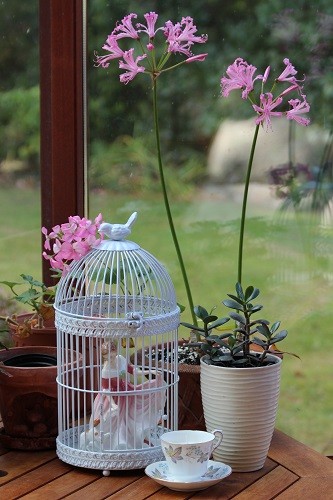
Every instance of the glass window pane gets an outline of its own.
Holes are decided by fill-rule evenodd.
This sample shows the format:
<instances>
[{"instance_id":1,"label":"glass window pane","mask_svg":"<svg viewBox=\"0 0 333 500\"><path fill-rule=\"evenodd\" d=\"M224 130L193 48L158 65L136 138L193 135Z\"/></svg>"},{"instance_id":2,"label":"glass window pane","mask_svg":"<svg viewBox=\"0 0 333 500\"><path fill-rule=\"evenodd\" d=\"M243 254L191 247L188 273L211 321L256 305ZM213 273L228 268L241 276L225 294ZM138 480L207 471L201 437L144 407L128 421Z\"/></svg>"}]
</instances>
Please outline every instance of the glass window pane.
<instances>
[{"instance_id":1,"label":"glass window pane","mask_svg":"<svg viewBox=\"0 0 333 500\"><path fill-rule=\"evenodd\" d=\"M38 1L4 0L0 2L0 30L1 34L0 49L0 71L1 75L0 88L0 211L2 215L0 222L1 233L0 242L0 280L18 281L21 273L30 274L37 278L41 277L40 199L39 178L39 88ZM1 286L1 296L6 293L5 289ZM3 304L4 308L8 313L7 304Z\"/></svg>"},{"instance_id":2,"label":"glass window pane","mask_svg":"<svg viewBox=\"0 0 333 500\"><path fill-rule=\"evenodd\" d=\"M159 25L170 19L175 22L188 15L193 17L199 33L208 33L208 43L193 48L194 53L208 52L207 60L184 65L157 78L161 145L165 176L171 209L195 304L200 304L209 309L215 306L217 315L225 314L221 302L234 288L238 275L237 258L242 199L245 175L255 128L256 115L249 101L241 98L241 92L234 90L227 99L220 96L220 78L238 56L258 68L256 75L263 74L269 65L272 82L286 67L288 57L297 70L301 86L305 74L304 91L311 106L311 126L305 127L283 117L272 118L272 125L259 130L249 193L244 242L242 283L259 287L264 308L263 316L271 321L280 320L290 334L281 349L297 353L301 359L285 355L278 427L322 452L332 453L331 437L328 432L330 419L329 331L332 297L332 220L331 216L332 182L332 115L331 111L332 73L333 12L329 1L324 0L311 4L300 2L285 10L283 0L225 3L213 0L204 4L200 1L164 3L159 9ZM101 0L88 3L89 189L90 217L102 212L105 220L111 222L125 222L134 210L140 214L131 237L166 265L175 284L179 303L186 305L182 320L190 322L191 316L184 286L166 215L158 171L152 104L152 86L148 75L139 74L125 85L119 82L118 60L111 60L108 68L94 67L94 51L100 55L108 53L102 47L115 25L124 15L135 11L139 17L134 22L144 22L142 14L156 9L156 2L145 2L144 7L125 1L110 2ZM135 45L135 39L123 39L127 49ZM290 94L290 98L303 99L300 95ZM180 330L180 336L188 336L187 331ZM180 55L174 58L179 62L185 58Z\"/></svg>"}]
</instances>

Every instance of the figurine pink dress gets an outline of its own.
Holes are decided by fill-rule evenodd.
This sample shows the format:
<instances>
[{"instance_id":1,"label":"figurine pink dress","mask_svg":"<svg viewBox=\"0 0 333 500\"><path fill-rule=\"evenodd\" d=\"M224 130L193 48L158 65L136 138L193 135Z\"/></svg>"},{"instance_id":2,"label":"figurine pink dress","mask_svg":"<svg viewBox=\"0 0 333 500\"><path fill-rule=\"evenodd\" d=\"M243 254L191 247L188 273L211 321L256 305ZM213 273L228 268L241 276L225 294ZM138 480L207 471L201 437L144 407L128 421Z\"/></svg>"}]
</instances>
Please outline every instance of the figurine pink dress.
<instances>
[{"instance_id":1,"label":"figurine pink dress","mask_svg":"<svg viewBox=\"0 0 333 500\"><path fill-rule=\"evenodd\" d=\"M128 364L125 358L121 355L116 355L116 351L111 347L110 354L106 348L102 352L104 363L103 363L101 384L102 390L95 398L92 413L89 424L89 430L81 433L80 440L80 448L90 451L125 450L132 449L140 449L148 446L152 446L151 435L163 416L166 397L166 384L161 373L155 370L151 371L143 371L135 368L132 364Z\"/></svg>"}]
</instances>

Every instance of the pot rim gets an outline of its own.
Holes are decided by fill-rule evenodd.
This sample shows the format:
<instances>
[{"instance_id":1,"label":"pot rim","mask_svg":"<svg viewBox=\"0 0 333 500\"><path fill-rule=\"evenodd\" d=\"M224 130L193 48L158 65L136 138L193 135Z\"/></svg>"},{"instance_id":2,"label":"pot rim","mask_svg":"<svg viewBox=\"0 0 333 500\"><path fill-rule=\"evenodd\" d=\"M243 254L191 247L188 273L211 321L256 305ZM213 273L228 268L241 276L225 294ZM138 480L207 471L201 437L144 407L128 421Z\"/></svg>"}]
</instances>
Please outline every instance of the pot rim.
<instances>
[{"instance_id":1,"label":"pot rim","mask_svg":"<svg viewBox=\"0 0 333 500\"><path fill-rule=\"evenodd\" d=\"M237 368L237 367L218 366L213 364L209 364L204 361L208 358L208 355L205 355L200 358L200 365L204 364L206 366L210 368L215 369L232 370L236 372L243 372L244 370L249 371L269 369L273 367L275 367L282 364L282 358L274 354L268 353L267 358L271 360L273 363L268 365L263 366L251 367L245 367L247 368L241 367ZM251 351L251 353L255 354L259 353L255 351Z\"/></svg>"}]
</instances>

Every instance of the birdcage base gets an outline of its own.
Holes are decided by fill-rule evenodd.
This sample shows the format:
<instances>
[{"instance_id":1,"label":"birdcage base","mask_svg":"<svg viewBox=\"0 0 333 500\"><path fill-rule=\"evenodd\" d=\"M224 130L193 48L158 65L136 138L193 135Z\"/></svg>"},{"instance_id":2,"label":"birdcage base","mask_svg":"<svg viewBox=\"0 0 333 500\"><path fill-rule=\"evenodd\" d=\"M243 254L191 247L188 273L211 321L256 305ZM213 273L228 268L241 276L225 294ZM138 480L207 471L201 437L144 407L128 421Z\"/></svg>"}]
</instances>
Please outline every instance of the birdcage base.
<instances>
[{"instance_id":1,"label":"birdcage base","mask_svg":"<svg viewBox=\"0 0 333 500\"><path fill-rule=\"evenodd\" d=\"M154 446L136 450L127 450L89 451L80 449L79 442L81 433L86 430L84 426L79 426L65 431L58 436L56 443L58 457L62 461L75 466L91 469L95 469L103 471L104 476L107 470L122 470L141 469L152 463L163 460L164 456L160 444L159 438ZM166 432L167 428L162 431Z\"/></svg>"}]
</instances>

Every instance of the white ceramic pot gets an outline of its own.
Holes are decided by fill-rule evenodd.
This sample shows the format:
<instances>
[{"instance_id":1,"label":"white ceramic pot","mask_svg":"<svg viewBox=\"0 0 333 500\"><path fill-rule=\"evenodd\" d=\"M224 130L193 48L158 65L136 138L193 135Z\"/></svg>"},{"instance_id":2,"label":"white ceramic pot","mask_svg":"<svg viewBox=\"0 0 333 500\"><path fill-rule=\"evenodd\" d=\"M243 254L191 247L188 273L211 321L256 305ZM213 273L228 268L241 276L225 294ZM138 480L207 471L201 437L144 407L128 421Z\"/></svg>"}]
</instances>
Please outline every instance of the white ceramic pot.
<instances>
[{"instance_id":1,"label":"white ceramic pot","mask_svg":"<svg viewBox=\"0 0 333 500\"><path fill-rule=\"evenodd\" d=\"M267 457L268 452L274 429L278 403L280 381L281 359L275 356L268 355L276 362L274 364L262 367L248 368L229 368L205 364L205 356L201 361L201 388L203 407L207 431L210 432L216 428L222 429L224 436L222 443L213 451L213 458L231 466L233 471L246 472L254 471L262 468Z\"/></svg>"}]
</instances>

